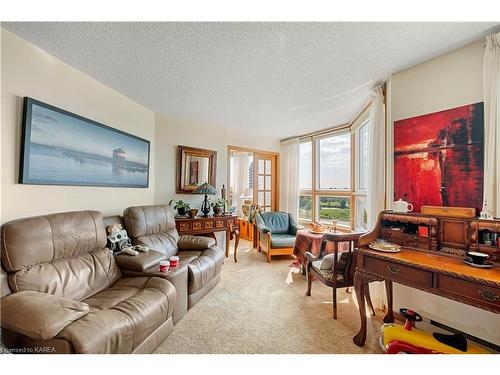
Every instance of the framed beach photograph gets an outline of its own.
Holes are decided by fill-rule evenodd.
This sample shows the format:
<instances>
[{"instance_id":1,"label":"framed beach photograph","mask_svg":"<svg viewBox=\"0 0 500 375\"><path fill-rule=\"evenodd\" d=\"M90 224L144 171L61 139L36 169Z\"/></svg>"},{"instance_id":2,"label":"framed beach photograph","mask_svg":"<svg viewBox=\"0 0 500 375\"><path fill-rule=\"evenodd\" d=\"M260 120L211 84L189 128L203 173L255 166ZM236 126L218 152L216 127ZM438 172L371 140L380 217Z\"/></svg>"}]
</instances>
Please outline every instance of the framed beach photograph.
<instances>
[{"instance_id":1,"label":"framed beach photograph","mask_svg":"<svg viewBox=\"0 0 500 375\"><path fill-rule=\"evenodd\" d=\"M19 182L25 184L99 186L143 188L147 188L149 180L149 162L150 142L146 140L28 97L24 98L21 160Z\"/></svg>"}]
</instances>

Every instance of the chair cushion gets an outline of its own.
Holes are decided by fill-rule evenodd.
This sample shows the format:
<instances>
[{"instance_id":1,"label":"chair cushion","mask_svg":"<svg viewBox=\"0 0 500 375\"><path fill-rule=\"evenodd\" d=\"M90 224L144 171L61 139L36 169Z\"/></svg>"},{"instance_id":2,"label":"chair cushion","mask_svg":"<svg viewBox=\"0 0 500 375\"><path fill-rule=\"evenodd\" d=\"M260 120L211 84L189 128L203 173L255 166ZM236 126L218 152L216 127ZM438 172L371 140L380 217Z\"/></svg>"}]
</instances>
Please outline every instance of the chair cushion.
<instances>
[{"instance_id":1,"label":"chair cushion","mask_svg":"<svg viewBox=\"0 0 500 375\"><path fill-rule=\"evenodd\" d=\"M295 236L290 234L274 234L273 232L271 239L271 247L274 248L283 248L294 247L295 240Z\"/></svg>"},{"instance_id":2,"label":"chair cushion","mask_svg":"<svg viewBox=\"0 0 500 375\"><path fill-rule=\"evenodd\" d=\"M134 277L132 278L123 278L110 287L83 301L90 306L90 311L87 315L64 328L57 336L72 342L77 353L130 353L160 326L171 317L176 298L175 289L171 283L165 279L154 277Z\"/></svg>"},{"instance_id":3,"label":"chair cushion","mask_svg":"<svg viewBox=\"0 0 500 375\"><path fill-rule=\"evenodd\" d=\"M290 233L290 228L289 217L288 213L284 212L261 212L260 214L266 226L270 230L272 234L283 234Z\"/></svg>"},{"instance_id":4,"label":"chair cushion","mask_svg":"<svg viewBox=\"0 0 500 375\"><path fill-rule=\"evenodd\" d=\"M317 260L319 261L315 261L312 263L312 267L316 273L317 273L327 280L334 280L333 274L334 276L334 274L332 269L321 269L321 264L322 260ZM337 281L341 281L340 282L344 281L344 277L342 273L343 272L341 272L337 274Z\"/></svg>"},{"instance_id":5,"label":"chair cushion","mask_svg":"<svg viewBox=\"0 0 500 375\"><path fill-rule=\"evenodd\" d=\"M188 277L189 283L188 290L188 294L192 294L201 289L217 276L221 270L225 255L223 250L217 246L214 246L204 251L197 257L192 260L188 263ZM183 253L185 252L179 252L179 255Z\"/></svg>"}]
</instances>

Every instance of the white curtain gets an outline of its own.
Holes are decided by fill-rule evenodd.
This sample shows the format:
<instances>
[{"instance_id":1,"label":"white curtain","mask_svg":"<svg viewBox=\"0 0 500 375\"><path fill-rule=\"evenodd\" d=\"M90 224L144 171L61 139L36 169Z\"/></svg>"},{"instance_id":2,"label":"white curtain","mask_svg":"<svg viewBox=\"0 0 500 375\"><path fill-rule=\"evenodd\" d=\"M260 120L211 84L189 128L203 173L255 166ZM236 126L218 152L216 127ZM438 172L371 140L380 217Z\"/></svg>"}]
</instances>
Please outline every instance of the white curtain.
<instances>
[{"instance_id":1,"label":"white curtain","mask_svg":"<svg viewBox=\"0 0 500 375\"><path fill-rule=\"evenodd\" d=\"M298 215L299 173L299 152L300 142L299 138L294 138L281 143L280 162L280 211L284 211L289 213L297 220Z\"/></svg>"},{"instance_id":2,"label":"white curtain","mask_svg":"<svg viewBox=\"0 0 500 375\"><path fill-rule=\"evenodd\" d=\"M384 96L382 87L378 86L369 94L372 101L370 109L370 119L368 155L368 170L367 193L367 200L368 228L372 228L375 225L379 212L385 209L385 173L386 151L386 133L384 103ZM386 297L384 284L381 282L372 282L370 285L370 294L375 308L383 309L385 306Z\"/></svg>"},{"instance_id":3,"label":"white curtain","mask_svg":"<svg viewBox=\"0 0 500 375\"><path fill-rule=\"evenodd\" d=\"M368 164L367 199L368 227L373 227L376 222L379 212L385 209L385 162L386 158L385 129L384 96L383 91L381 87L376 87L370 95L372 101L370 109L370 127L369 131Z\"/></svg>"},{"instance_id":4,"label":"white curtain","mask_svg":"<svg viewBox=\"0 0 500 375\"><path fill-rule=\"evenodd\" d=\"M485 118L484 180L484 199L487 203L488 207L492 210L494 217L500 217L500 32L487 36L483 62L483 77L484 99Z\"/></svg>"},{"instance_id":5,"label":"white curtain","mask_svg":"<svg viewBox=\"0 0 500 375\"><path fill-rule=\"evenodd\" d=\"M231 158L230 185L232 189L233 204L235 204L237 208L237 212L239 216L243 216L242 210L242 206L243 198L244 194L248 187L249 181L249 156L247 152L233 152Z\"/></svg>"}]
</instances>

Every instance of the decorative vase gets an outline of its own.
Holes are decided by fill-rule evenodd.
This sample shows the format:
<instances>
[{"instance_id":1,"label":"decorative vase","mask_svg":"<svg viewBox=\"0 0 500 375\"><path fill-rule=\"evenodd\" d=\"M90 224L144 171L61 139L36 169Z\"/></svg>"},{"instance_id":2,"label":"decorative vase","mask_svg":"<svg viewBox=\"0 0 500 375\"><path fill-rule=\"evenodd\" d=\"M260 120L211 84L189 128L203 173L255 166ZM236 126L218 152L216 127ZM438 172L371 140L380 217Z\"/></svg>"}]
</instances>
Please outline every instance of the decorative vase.
<instances>
[{"instance_id":1,"label":"decorative vase","mask_svg":"<svg viewBox=\"0 0 500 375\"><path fill-rule=\"evenodd\" d=\"M221 206L216 205L214 206L213 207L214 216L219 216L223 213L222 212L223 207Z\"/></svg>"},{"instance_id":2,"label":"decorative vase","mask_svg":"<svg viewBox=\"0 0 500 375\"><path fill-rule=\"evenodd\" d=\"M203 217L207 217L210 211L210 206L208 202L207 194L205 194L204 199L202 203L201 210L203 214Z\"/></svg>"},{"instance_id":3,"label":"decorative vase","mask_svg":"<svg viewBox=\"0 0 500 375\"><path fill-rule=\"evenodd\" d=\"M186 216L187 213L186 208L187 207L181 207L177 208L178 215L181 216Z\"/></svg>"},{"instance_id":4,"label":"decorative vase","mask_svg":"<svg viewBox=\"0 0 500 375\"><path fill-rule=\"evenodd\" d=\"M190 208L189 213L190 218L195 218L197 216L198 210L199 209L191 209Z\"/></svg>"}]
</instances>

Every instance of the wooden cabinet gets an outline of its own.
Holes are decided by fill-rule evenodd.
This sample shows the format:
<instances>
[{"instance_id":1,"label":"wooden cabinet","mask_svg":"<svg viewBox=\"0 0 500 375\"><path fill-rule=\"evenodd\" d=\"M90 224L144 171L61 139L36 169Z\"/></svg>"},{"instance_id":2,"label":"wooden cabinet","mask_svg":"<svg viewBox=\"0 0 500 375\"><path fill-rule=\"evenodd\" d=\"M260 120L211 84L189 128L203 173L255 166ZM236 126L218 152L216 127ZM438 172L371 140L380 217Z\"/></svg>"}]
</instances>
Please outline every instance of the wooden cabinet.
<instances>
[{"instance_id":1,"label":"wooden cabinet","mask_svg":"<svg viewBox=\"0 0 500 375\"><path fill-rule=\"evenodd\" d=\"M500 220L477 220L470 223L470 250L482 252L487 254L490 256L489 260L495 262L500 262ZM491 241L488 244L487 241Z\"/></svg>"},{"instance_id":2,"label":"wooden cabinet","mask_svg":"<svg viewBox=\"0 0 500 375\"><path fill-rule=\"evenodd\" d=\"M242 219L238 219L240 235L240 239L241 238L251 241L254 239L255 225L248 222L248 220Z\"/></svg>"}]
</instances>

